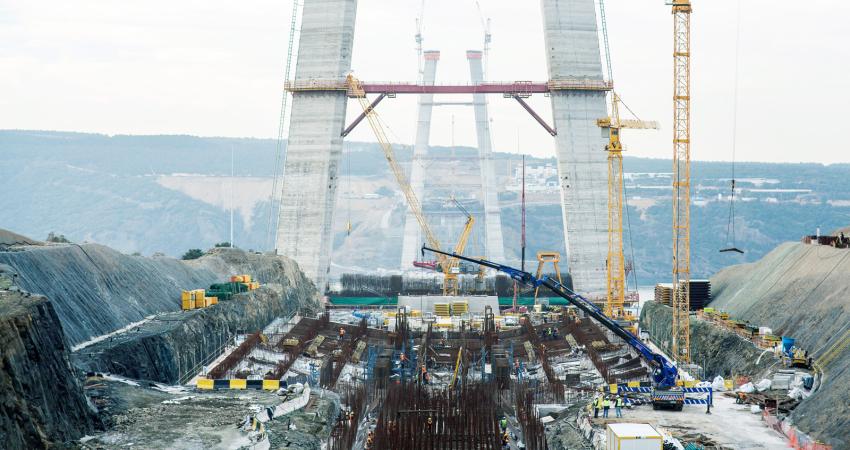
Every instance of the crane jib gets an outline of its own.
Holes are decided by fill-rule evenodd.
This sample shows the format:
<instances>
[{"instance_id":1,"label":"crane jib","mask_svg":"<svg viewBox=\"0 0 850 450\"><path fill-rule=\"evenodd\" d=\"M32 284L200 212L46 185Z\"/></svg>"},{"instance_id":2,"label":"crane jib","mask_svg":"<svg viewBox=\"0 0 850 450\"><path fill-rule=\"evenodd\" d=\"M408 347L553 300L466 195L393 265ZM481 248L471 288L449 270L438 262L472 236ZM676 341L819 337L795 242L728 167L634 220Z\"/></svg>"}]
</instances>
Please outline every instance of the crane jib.
<instances>
[{"instance_id":1,"label":"crane jib","mask_svg":"<svg viewBox=\"0 0 850 450\"><path fill-rule=\"evenodd\" d=\"M654 369L653 378L658 388L667 388L675 386L678 375L678 371L675 365L662 355L655 352L646 345L637 337L608 317L594 304L557 281L551 279L545 276L539 279L527 272L486 260L472 258L431 248L423 245L422 252L428 251L478 264L505 273L518 282L535 287L542 285L586 313L618 336L639 353Z\"/></svg>"}]
</instances>

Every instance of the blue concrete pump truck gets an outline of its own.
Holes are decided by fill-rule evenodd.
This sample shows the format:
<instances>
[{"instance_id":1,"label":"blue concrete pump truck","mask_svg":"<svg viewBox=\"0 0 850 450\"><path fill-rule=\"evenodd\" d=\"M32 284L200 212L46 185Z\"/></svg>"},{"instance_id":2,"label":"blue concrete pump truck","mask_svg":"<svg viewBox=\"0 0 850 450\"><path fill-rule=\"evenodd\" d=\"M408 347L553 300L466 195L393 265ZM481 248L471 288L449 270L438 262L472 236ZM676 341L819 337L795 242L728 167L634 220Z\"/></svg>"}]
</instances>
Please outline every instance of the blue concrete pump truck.
<instances>
[{"instance_id":1,"label":"blue concrete pump truck","mask_svg":"<svg viewBox=\"0 0 850 450\"><path fill-rule=\"evenodd\" d=\"M633 334L619 325L613 320L605 315L602 310L593 303L557 281L545 276L538 278L527 272L514 268L483 259L472 258L457 254L434 249L423 245L422 252L428 251L487 267L506 274L518 282L533 287L544 286L576 307L621 338L639 354L648 364L652 371L652 377L653 387L651 396L654 409L665 408L670 408L681 411L685 400L685 392L683 388L677 386L678 371L674 363L651 349Z\"/></svg>"}]
</instances>

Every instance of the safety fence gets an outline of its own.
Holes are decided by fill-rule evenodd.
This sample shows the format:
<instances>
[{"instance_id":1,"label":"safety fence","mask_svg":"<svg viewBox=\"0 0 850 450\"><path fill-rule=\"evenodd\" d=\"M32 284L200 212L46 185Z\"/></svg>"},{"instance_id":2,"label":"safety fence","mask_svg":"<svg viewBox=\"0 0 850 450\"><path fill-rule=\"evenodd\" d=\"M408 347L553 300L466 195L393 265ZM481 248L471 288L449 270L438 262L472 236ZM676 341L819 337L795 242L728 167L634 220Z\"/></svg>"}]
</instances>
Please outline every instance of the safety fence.
<instances>
[{"instance_id":1,"label":"safety fence","mask_svg":"<svg viewBox=\"0 0 850 450\"><path fill-rule=\"evenodd\" d=\"M281 386L280 380L257 380L235 379L210 379L202 378L197 381L196 388L204 390L227 389L242 390L246 389L267 390L278 390Z\"/></svg>"},{"instance_id":2,"label":"safety fence","mask_svg":"<svg viewBox=\"0 0 850 450\"><path fill-rule=\"evenodd\" d=\"M763 412L763 419L767 425L783 435L787 439L790 446L796 450L832 450L832 446L819 442L803 433L786 421L782 420L774 414L772 408L765 408Z\"/></svg>"}]
</instances>

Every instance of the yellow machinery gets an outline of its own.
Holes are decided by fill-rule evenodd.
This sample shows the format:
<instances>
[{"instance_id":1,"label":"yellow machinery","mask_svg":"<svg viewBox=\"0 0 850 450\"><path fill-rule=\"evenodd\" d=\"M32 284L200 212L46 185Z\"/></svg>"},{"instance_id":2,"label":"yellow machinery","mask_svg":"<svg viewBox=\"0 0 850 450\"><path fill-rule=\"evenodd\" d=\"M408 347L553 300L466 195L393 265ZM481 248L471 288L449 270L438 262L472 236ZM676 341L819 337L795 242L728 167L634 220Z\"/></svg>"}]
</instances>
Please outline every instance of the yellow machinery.
<instances>
[{"instance_id":1,"label":"yellow machinery","mask_svg":"<svg viewBox=\"0 0 850 450\"><path fill-rule=\"evenodd\" d=\"M419 224L428 244L435 249L441 249L440 243L428 224L419 201L403 170L396 160L394 152L381 123L377 113L369 103L364 90L359 80L350 73L346 81L349 96L357 98L372 129L384 153L388 163L406 199L410 209ZM446 257L445 255L437 254L437 265L445 275L443 290L444 295L457 295L457 271L459 261L455 258ZM474 223L474 217L467 212L468 220L455 249L455 254L462 254Z\"/></svg>"},{"instance_id":2,"label":"yellow machinery","mask_svg":"<svg viewBox=\"0 0 850 450\"><path fill-rule=\"evenodd\" d=\"M689 327L690 249L690 69L690 34L692 9L690 0L672 0L670 3L674 20L674 73L673 160L673 259L672 263L673 281L672 356L679 363L690 363Z\"/></svg>"},{"instance_id":3,"label":"yellow machinery","mask_svg":"<svg viewBox=\"0 0 850 450\"><path fill-rule=\"evenodd\" d=\"M537 254L538 266L536 274L536 278L540 279L542 274L545 263L552 263L554 268L554 273L556 274L558 282L562 283L561 273L558 264L560 261L560 253L556 252L551 252L539 251ZM539 285L535 290L534 303L537 304L538 293L539 291Z\"/></svg>"},{"instance_id":4,"label":"yellow machinery","mask_svg":"<svg viewBox=\"0 0 850 450\"><path fill-rule=\"evenodd\" d=\"M605 147L608 154L608 240L606 301L604 311L607 316L614 318L622 318L626 315L624 308L626 283L623 244L623 172L622 155L623 147L620 138L620 129L624 128L641 129L658 129L657 122L634 120L621 120L619 114L620 98L613 90L611 96L611 117L597 120L597 126L609 129L609 144Z\"/></svg>"},{"instance_id":5,"label":"yellow machinery","mask_svg":"<svg viewBox=\"0 0 850 450\"><path fill-rule=\"evenodd\" d=\"M444 281L443 294L455 296L458 295L458 276L460 272L459 261L457 258L446 258L448 267L442 268L444 275ZM475 222L474 218L457 200L453 199L456 204L467 216L467 220L465 226L455 247L454 253L458 255L462 255L464 251Z\"/></svg>"}]
</instances>

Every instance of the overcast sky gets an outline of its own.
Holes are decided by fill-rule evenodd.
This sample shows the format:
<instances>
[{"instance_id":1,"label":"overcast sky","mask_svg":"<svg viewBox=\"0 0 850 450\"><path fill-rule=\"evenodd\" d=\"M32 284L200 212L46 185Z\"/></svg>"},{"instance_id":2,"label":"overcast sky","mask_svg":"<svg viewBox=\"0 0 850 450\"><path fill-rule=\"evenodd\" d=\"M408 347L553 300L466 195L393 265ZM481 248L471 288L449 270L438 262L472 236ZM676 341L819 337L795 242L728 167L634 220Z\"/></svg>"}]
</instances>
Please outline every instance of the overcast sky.
<instances>
[{"instance_id":1,"label":"overcast sky","mask_svg":"<svg viewBox=\"0 0 850 450\"><path fill-rule=\"evenodd\" d=\"M151 0L135 2L106 0L0 1L0 129L41 129L122 134L179 134L265 138L276 137L291 1ZM850 100L845 69L850 56L849 3L832 0L783 1L741 0L740 90L738 112L738 161L783 161L850 162L843 134L843 112ZM669 158L671 154L672 76L672 17L663 0L610 0L606 1L615 83L622 98L642 118L661 121L662 131L631 131L623 136L630 155ZM726 160L731 159L736 15L738 0L694 0L693 31L693 159ZM420 0L359 0L353 69L362 80L415 81L417 64L413 38ZM490 80L546 80L540 5L537 1L479 0L485 15L491 18L493 38L488 71ZM469 80L464 51L482 46L482 24L473 0L426 0L424 15L425 48L442 51L437 77L442 82ZM494 149L515 152L519 134L521 151L541 156L554 155L553 139L512 100L490 96ZM476 143L471 108L446 107L435 109L431 143L447 145L452 141L451 120L455 117L454 141L461 146ZM401 97L384 101L379 109L397 142L413 143L416 98ZM529 101L548 121L551 116L548 98L536 96ZM350 140L374 140L365 125L351 134ZM358 112L357 103L350 103L349 116Z\"/></svg>"}]
</instances>

